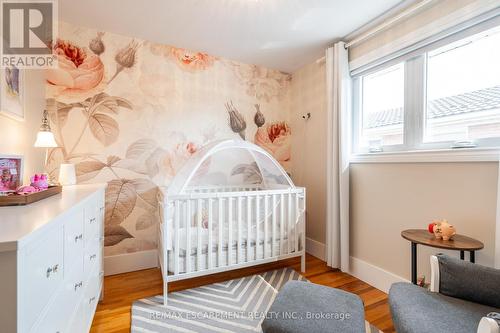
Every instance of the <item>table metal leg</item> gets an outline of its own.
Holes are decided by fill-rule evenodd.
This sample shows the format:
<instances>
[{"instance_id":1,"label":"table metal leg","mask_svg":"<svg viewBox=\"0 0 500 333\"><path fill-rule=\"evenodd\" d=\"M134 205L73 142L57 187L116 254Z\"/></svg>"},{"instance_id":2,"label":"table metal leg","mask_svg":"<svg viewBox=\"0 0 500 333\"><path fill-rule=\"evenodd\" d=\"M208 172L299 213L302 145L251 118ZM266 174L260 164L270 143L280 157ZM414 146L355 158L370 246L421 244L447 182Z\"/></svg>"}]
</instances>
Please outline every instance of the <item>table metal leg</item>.
<instances>
[{"instance_id":1,"label":"table metal leg","mask_svg":"<svg viewBox=\"0 0 500 333\"><path fill-rule=\"evenodd\" d=\"M411 246L411 274L412 282L413 284L417 284L417 243L413 243L412 241Z\"/></svg>"},{"instance_id":2,"label":"table metal leg","mask_svg":"<svg viewBox=\"0 0 500 333\"><path fill-rule=\"evenodd\" d=\"M470 261L471 263L475 263L475 251L470 251Z\"/></svg>"},{"instance_id":3,"label":"table metal leg","mask_svg":"<svg viewBox=\"0 0 500 333\"><path fill-rule=\"evenodd\" d=\"M463 260L464 260L465 257L464 252L462 249L460 252L460 259Z\"/></svg>"}]
</instances>

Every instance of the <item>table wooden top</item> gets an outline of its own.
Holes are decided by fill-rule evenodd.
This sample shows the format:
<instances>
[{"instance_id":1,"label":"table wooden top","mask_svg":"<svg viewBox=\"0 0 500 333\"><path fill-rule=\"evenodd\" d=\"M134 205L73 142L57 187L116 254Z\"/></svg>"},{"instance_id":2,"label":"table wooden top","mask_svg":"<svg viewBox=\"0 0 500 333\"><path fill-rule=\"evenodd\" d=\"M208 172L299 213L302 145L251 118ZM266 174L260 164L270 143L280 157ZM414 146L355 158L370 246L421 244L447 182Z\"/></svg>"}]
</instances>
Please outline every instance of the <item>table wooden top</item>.
<instances>
[{"instance_id":1,"label":"table wooden top","mask_svg":"<svg viewBox=\"0 0 500 333\"><path fill-rule=\"evenodd\" d=\"M434 235L423 229L409 229L401 232L401 236L406 239L414 243L420 244L432 247L451 250L472 251L479 250L484 248L484 244L478 240L462 235L457 234L453 236L453 239L447 241L440 239L436 239Z\"/></svg>"}]
</instances>

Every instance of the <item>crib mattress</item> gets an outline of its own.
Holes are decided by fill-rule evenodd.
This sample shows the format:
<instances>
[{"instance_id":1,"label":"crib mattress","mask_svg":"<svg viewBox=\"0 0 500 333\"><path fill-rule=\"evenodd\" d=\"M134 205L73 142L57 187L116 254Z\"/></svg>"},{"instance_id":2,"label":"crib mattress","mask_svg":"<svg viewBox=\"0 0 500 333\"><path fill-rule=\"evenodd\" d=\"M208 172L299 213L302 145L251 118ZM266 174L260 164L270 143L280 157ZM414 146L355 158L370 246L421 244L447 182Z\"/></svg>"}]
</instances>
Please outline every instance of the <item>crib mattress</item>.
<instances>
[{"instance_id":1,"label":"crib mattress","mask_svg":"<svg viewBox=\"0 0 500 333\"><path fill-rule=\"evenodd\" d=\"M273 250L271 254L272 233L268 229L268 237L266 243L266 248L264 254L264 242L265 234L262 229L259 233L259 241L257 246L255 232L251 232L249 250L247 254L247 244L248 234L245 229L241 231L241 245L238 253L238 235L237 231L233 230L230 250L228 254L229 243L228 230L224 230L222 240L221 258L218 254L219 235L216 229L212 236L212 248L210 252L214 266L221 266L271 257L280 253L285 253L288 251L288 237L286 233L281 243L280 235L276 232ZM190 271L208 269L208 229L201 229L201 254L199 264L197 255L198 243L197 228L192 227L190 231L191 247L190 252L186 250L186 230L183 228L179 229L179 241L180 245L179 252L179 273L186 272L186 266L187 262L186 253L188 252L190 257ZM168 250L168 271L174 272L174 250ZM290 251L294 251L295 242L290 243ZM292 228L290 235L294 238L294 229ZM300 245L301 236L299 232L298 238ZM282 251L280 252L280 246Z\"/></svg>"},{"instance_id":2,"label":"crib mattress","mask_svg":"<svg viewBox=\"0 0 500 333\"><path fill-rule=\"evenodd\" d=\"M250 246L254 247L257 240L255 227L252 229L249 236L246 228L242 228L240 235L236 229L232 229L231 245L233 249L236 249L239 236L240 238L242 246L246 247L247 239L250 239ZM187 241L186 228L180 228L178 232L179 244L179 254L182 258L186 255ZM189 231L190 237L190 255L193 255L197 253L198 241L198 228L192 226ZM209 229L201 228L200 241L203 254L208 252ZM229 231L227 225L222 232L222 246L223 250L227 250L229 241ZM219 233L218 229L212 230L212 251L217 251L219 242ZM264 239L266 235L263 228L259 228L258 239L260 245L264 244ZM289 233L293 239L294 237L295 228L291 227L290 230L284 230L284 240L287 240ZM272 242L272 229L268 227L267 238L268 243ZM174 248L174 238L172 232L169 241L168 248ZM281 236L278 229L276 230L275 241L280 241Z\"/></svg>"}]
</instances>

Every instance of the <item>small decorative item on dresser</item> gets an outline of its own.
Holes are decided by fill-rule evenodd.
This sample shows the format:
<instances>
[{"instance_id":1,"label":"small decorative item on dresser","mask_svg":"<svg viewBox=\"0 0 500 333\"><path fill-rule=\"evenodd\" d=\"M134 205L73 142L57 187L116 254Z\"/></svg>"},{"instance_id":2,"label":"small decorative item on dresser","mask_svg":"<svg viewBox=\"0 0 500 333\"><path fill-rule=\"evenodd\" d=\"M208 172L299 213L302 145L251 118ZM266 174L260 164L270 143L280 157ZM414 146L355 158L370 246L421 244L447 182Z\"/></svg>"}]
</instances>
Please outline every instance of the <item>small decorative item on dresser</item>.
<instances>
[{"instance_id":1,"label":"small decorative item on dresser","mask_svg":"<svg viewBox=\"0 0 500 333\"><path fill-rule=\"evenodd\" d=\"M30 184L31 186L36 188L40 191L45 190L48 188L48 176L45 174L34 174L30 179Z\"/></svg>"},{"instance_id":2,"label":"small decorative item on dresser","mask_svg":"<svg viewBox=\"0 0 500 333\"><path fill-rule=\"evenodd\" d=\"M0 206L11 206L26 205L43 199L57 194L61 192L62 188L61 186L49 186L48 182L48 178L46 174L35 174L30 177L30 185L20 186L0 197Z\"/></svg>"},{"instance_id":3,"label":"small decorative item on dresser","mask_svg":"<svg viewBox=\"0 0 500 333\"><path fill-rule=\"evenodd\" d=\"M14 193L21 184L23 175L22 174L23 160L22 156L14 155L0 155L0 195L7 195L10 193Z\"/></svg>"},{"instance_id":4,"label":"small decorative item on dresser","mask_svg":"<svg viewBox=\"0 0 500 333\"><path fill-rule=\"evenodd\" d=\"M75 165L73 164L62 164L60 165L59 174L59 181L60 185L64 186L71 185L75 185L76 183L76 178Z\"/></svg>"},{"instance_id":5,"label":"small decorative item on dresser","mask_svg":"<svg viewBox=\"0 0 500 333\"><path fill-rule=\"evenodd\" d=\"M35 202L49 197L61 193L63 187L59 186L50 186L44 190L40 190L39 188L29 185L19 187L17 191L4 196L0 196L0 206L16 206L27 205Z\"/></svg>"},{"instance_id":6,"label":"small decorative item on dresser","mask_svg":"<svg viewBox=\"0 0 500 333\"><path fill-rule=\"evenodd\" d=\"M443 219L444 220L435 220L430 224L428 225L428 229L430 233L433 233L437 240L438 239L442 239L445 241L451 240L456 233L456 230L453 225L449 224L447 220Z\"/></svg>"}]
</instances>

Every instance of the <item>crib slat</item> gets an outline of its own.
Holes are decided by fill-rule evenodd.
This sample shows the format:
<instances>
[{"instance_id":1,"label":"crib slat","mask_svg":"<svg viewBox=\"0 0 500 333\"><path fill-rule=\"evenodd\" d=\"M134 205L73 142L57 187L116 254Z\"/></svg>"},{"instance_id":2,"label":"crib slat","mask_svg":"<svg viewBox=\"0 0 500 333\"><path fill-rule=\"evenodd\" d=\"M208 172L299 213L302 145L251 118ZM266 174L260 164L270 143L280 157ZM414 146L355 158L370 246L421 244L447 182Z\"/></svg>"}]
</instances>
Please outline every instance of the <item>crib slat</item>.
<instances>
[{"instance_id":1,"label":"crib slat","mask_svg":"<svg viewBox=\"0 0 500 333\"><path fill-rule=\"evenodd\" d=\"M223 235L223 227L224 229L223 220L223 203L222 198L218 198L218 250L218 261L217 266L220 267L222 266L222 255Z\"/></svg>"},{"instance_id":2,"label":"crib slat","mask_svg":"<svg viewBox=\"0 0 500 333\"><path fill-rule=\"evenodd\" d=\"M295 237L295 252L299 252L299 219L300 215L299 206L299 195L300 194L296 193L294 194L295 198L295 212L293 220L294 233L293 234Z\"/></svg>"},{"instance_id":3,"label":"crib slat","mask_svg":"<svg viewBox=\"0 0 500 333\"><path fill-rule=\"evenodd\" d=\"M266 250L268 241L268 223L267 219L268 213L268 196L266 195L264 195L264 235L263 254L263 258L266 258L267 254Z\"/></svg>"},{"instance_id":4,"label":"crib slat","mask_svg":"<svg viewBox=\"0 0 500 333\"><path fill-rule=\"evenodd\" d=\"M174 206L175 208L174 213L175 214L174 221L174 273L175 275L179 274L179 246L180 248L179 236L180 230L179 232L180 210L180 204L178 200L176 200ZM168 268L163 268L166 269L168 272ZM163 255L167 255L166 253Z\"/></svg>"},{"instance_id":5,"label":"crib slat","mask_svg":"<svg viewBox=\"0 0 500 333\"><path fill-rule=\"evenodd\" d=\"M302 236L301 241L301 247L302 251L306 251L306 193L303 191L301 194L302 198L301 199L302 208L301 223L301 232Z\"/></svg>"},{"instance_id":6,"label":"crib slat","mask_svg":"<svg viewBox=\"0 0 500 333\"><path fill-rule=\"evenodd\" d=\"M274 245L276 242L276 216L277 212L276 205L276 196L274 193L272 196L272 235L271 252L271 256L275 256Z\"/></svg>"},{"instance_id":7,"label":"crib slat","mask_svg":"<svg viewBox=\"0 0 500 333\"><path fill-rule=\"evenodd\" d=\"M201 237L202 229L201 222L202 224L202 206L203 202L202 199L198 199L197 204L197 261L196 266L198 271L202 269L201 263L202 253L202 241Z\"/></svg>"},{"instance_id":8,"label":"crib slat","mask_svg":"<svg viewBox=\"0 0 500 333\"><path fill-rule=\"evenodd\" d=\"M192 220L191 211L191 200L187 200L186 207L187 212L186 215L185 222L186 234L185 265L185 271L187 272L191 272L191 224Z\"/></svg>"},{"instance_id":9,"label":"crib slat","mask_svg":"<svg viewBox=\"0 0 500 333\"><path fill-rule=\"evenodd\" d=\"M285 204L284 199L284 193L280 194L280 232L279 253L280 255L284 254L285 247L284 246L284 226L285 222L284 213L284 208Z\"/></svg>"},{"instance_id":10,"label":"crib slat","mask_svg":"<svg viewBox=\"0 0 500 333\"><path fill-rule=\"evenodd\" d=\"M236 246L237 252L237 262L240 263L242 262L241 249L241 232L242 208L242 198L238 196L237 207L237 248Z\"/></svg>"},{"instance_id":11,"label":"crib slat","mask_svg":"<svg viewBox=\"0 0 500 333\"><path fill-rule=\"evenodd\" d=\"M293 194L289 193L287 194L288 200L287 199L288 205L287 224L287 237L288 253L292 253L292 241L293 243L292 232L292 195Z\"/></svg>"},{"instance_id":12,"label":"crib slat","mask_svg":"<svg viewBox=\"0 0 500 333\"><path fill-rule=\"evenodd\" d=\"M248 196L246 197L247 201L247 232L246 249L247 247L246 256L246 261L249 262L250 260L250 253L251 233L251 201L252 197L250 196Z\"/></svg>"},{"instance_id":13,"label":"crib slat","mask_svg":"<svg viewBox=\"0 0 500 333\"><path fill-rule=\"evenodd\" d=\"M212 254L213 244L213 215L212 200L210 197L208 200L208 245L207 252L208 268L211 269L213 268Z\"/></svg>"},{"instance_id":14,"label":"crib slat","mask_svg":"<svg viewBox=\"0 0 500 333\"><path fill-rule=\"evenodd\" d=\"M232 265L232 255L233 251L232 240L232 235L233 231L232 229L233 219L232 215L233 215L232 205L233 199L234 198L230 197L228 199L228 249L227 254L228 256L227 261L228 265Z\"/></svg>"},{"instance_id":15,"label":"crib slat","mask_svg":"<svg viewBox=\"0 0 500 333\"><path fill-rule=\"evenodd\" d=\"M256 233L255 238L255 255L254 259L257 260L258 258L258 250L260 247L259 227L260 213L260 199L259 195L256 195L256 199L255 220L255 226L256 224L255 233Z\"/></svg>"}]
</instances>

